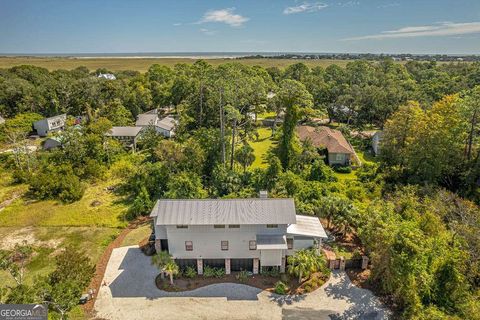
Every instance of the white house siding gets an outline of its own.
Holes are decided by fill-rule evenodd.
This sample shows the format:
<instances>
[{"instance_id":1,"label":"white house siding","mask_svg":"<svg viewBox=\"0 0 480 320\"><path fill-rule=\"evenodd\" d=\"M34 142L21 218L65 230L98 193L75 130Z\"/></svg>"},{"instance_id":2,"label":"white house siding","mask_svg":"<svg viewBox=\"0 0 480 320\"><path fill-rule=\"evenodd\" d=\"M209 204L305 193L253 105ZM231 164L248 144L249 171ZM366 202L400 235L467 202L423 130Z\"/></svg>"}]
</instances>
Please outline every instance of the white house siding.
<instances>
[{"instance_id":1,"label":"white house siding","mask_svg":"<svg viewBox=\"0 0 480 320\"><path fill-rule=\"evenodd\" d=\"M280 266L282 262L282 257L284 256L283 251L285 251L281 249L277 249L275 250L260 250L260 256L261 266Z\"/></svg>"},{"instance_id":2,"label":"white house siding","mask_svg":"<svg viewBox=\"0 0 480 320\"><path fill-rule=\"evenodd\" d=\"M165 226L161 226L155 225L155 234L157 239L167 239L167 233L166 228ZM156 217L154 221L156 222Z\"/></svg>"},{"instance_id":3,"label":"white house siding","mask_svg":"<svg viewBox=\"0 0 480 320\"><path fill-rule=\"evenodd\" d=\"M157 133L165 137L170 138L173 136L172 132L168 130L166 130L157 126L156 129Z\"/></svg>"},{"instance_id":4,"label":"white house siding","mask_svg":"<svg viewBox=\"0 0 480 320\"><path fill-rule=\"evenodd\" d=\"M260 254L259 250L249 250L249 240L256 240L256 234L285 234L287 225L279 225L278 228L266 228L266 225L241 225L240 228L228 228L227 224L224 229L217 229L212 225L206 225L202 226L198 225L196 226L188 226L188 229L179 229L175 226L166 226L169 250L174 258L183 259L197 259L201 258L206 259L245 258L260 258ZM193 251L185 251L185 241L193 241ZM229 241L229 247L227 251L221 251L221 241Z\"/></svg>"}]
</instances>

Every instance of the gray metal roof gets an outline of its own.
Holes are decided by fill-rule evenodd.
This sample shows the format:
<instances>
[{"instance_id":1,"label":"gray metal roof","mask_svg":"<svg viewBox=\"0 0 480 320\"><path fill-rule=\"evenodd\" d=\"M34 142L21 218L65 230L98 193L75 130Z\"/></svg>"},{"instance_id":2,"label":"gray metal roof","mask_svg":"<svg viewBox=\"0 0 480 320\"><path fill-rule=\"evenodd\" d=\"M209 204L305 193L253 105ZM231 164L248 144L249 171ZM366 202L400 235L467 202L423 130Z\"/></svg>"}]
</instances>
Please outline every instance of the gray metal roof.
<instances>
[{"instance_id":1,"label":"gray metal roof","mask_svg":"<svg viewBox=\"0 0 480 320\"><path fill-rule=\"evenodd\" d=\"M296 215L296 223L291 225L287 227L287 234L316 237L321 238L327 238L326 233L321 223L317 217L313 216L308 216Z\"/></svg>"},{"instance_id":2,"label":"gray metal roof","mask_svg":"<svg viewBox=\"0 0 480 320\"><path fill-rule=\"evenodd\" d=\"M166 117L158 121L156 125L161 128L165 130L170 131L174 128L177 123L177 122L174 118L170 117Z\"/></svg>"},{"instance_id":3,"label":"gray metal roof","mask_svg":"<svg viewBox=\"0 0 480 320\"><path fill-rule=\"evenodd\" d=\"M158 120L158 118L156 114L139 114L135 125L137 126L141 126L156 125Z\"/></svg>"},{"instance_id":4,"label":"gray metal roof","mask_svg":"<svg viewBox=\"0 0 480 320\"><path fill-rule=\"evenodd\" d=\"M106 135L114 137L125 136L127 136L134 137L138 135L142 129L142 127L112 127L107 133Z\"/></svg>"},{"instance_id":5,"label":"gray metal roof","mask_svg":"<svg viewBox=\"0 0 480 320\"><path fill-rule=\"evenodd\" d=\"M164 199L158 200L150 215L152 217L157 217L157 225L202 225L225 224L292 224L296 222L294 199L264 199L252 198L250 199L202 199L182 200Z\"/></svg>"}]
</instances>

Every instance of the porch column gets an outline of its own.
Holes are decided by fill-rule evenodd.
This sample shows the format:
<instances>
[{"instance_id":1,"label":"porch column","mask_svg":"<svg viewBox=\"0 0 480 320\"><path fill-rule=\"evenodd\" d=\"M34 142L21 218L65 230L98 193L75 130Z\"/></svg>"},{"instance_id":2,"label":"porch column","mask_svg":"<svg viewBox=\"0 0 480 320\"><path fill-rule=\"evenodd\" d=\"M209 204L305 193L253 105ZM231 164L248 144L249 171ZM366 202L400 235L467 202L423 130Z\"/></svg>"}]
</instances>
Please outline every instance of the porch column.
<instances>
[{"instance_id":1,"label":"porch column","mask_svg":"<svg viewBox=\"0 0 480 320\"><path fill-rule=\"evenodd\" d=\"M161 252L161 243L160 239L155 239L155 244L154 244L156 252L158 253Z\"/></svg>"},{"instance_id":2,"label":"porch column","mask_svg":"<svg viewBox=\"0 0 480 320\"><path fill-rule=\"evenodd\" d=\"M343 256L341 256L340 259L340 263L339 270L341 271L345 271L345 260Z\"/></svg>"},{"instance_id":3,"label":"porch column","mask_svg":"<svg viewBox=\"0 0 480 320\"><path fill-rule=\"evenodd\" d=\"M253 274L258 274L259 272L259 258L254 258L253 261Z\"/></svg>"},{"instance_id":4,"label":"porch column","mask_svg":"<svg viewBox=\"0 0 480 320\"><path fill-rule=\"evenodd\" d=\"M361 267L363 271L364 270L368 268L368 266L369 258L366 256L362 256L362 263Z\"/></svg>"},{"instance_id":5,"label":"porch column","mask_svg":"<svg viewBox=\"0 0 480 320\"><path fill-rule=\"evenodd\" d=\"M228 258L226 259L225 260L225 272L227 275L231 274L231 260L232 259Z\"/></svg>"},{"instance_id":6,"label":"porch column","mask_svg":"<svg viewBox=\"0 0 480 320\"><path fill-rule=\"evenodd\" d=\"M197 259L197 269L198 275L203 275L203 259Z\"/></svg>"},{"instance_id":7,"label":"porch column","mask_svg":"<svg viewBox=\"0 0 480 320\"><path fill-rule=\"evenodd\" d=\"M285 273L286 267L286 257L282 257L282 259L280 269L280 273Z\"/></svg>"},{"instance_id":8,"label":"porch column","mask_svg":"<svg viewBox=\"0 0 480 320\"><path fill-rule=\"evenodd\" d=\"M328 266L330 270L334 270L335 268L335 263L336 259L329 259L328 262Z\"/></svg>"}]
</instances>

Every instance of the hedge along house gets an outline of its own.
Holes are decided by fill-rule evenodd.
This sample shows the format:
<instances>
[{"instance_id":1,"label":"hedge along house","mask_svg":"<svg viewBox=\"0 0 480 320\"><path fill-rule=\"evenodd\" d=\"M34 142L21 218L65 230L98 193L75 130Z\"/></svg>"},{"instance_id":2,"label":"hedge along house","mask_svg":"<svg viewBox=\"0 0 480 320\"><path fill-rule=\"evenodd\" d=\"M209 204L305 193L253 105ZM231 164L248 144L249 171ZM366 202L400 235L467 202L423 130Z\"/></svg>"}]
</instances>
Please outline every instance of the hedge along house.
<instances>
[{"instance_id":1,"label":"hedge along house","mask_svg":"<svg viewBox=\"0 0 480 320\"><path fill-rule=\"evenodd\" d=\"M323 126L318 127L304 126L297 126L296 131L301 141L310 141L315 148L325 148L327 151L327 160L329 165L344 165L348 166L354 163L361 164L353 148L340 131Z\"/></svg>"},{"instance_id":2,"label":"hedge along house","mask_svg":"<svg viewBox=\"0 0 480 320\"><path fill-rule=\"evenodd\" d=\"M247 270L257 274L261 267L278 267L282 273L286 269L286 257L293 254L297 250L305 248L319 248L322 240L327 237L325 232L318 218L296 215L294 199L279 199L253 198L251 199L232 199L158 200L150 215L153 219L155 230L155 246L157 251L168 251L180 267L191 266L195 268L199 274L203 274L203 270L205 266L225 268L227 275L234 271Z\"/></svg>"}]
</instances>

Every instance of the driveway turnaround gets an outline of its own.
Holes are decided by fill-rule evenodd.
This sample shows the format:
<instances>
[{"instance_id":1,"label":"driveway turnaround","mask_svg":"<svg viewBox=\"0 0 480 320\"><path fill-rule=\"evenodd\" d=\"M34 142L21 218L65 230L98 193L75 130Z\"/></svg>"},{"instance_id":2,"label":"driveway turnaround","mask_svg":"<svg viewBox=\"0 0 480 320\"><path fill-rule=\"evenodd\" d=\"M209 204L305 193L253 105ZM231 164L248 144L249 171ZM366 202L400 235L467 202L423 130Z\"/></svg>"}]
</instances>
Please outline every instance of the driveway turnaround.
<instances>
[{"instance_id":1,"label":"driveway turnaround","mask_svg":"<svg viewBox=\"0 0 480 320\"><path fill-rule=\"evenodd\" d=\"M96 317L104 319L137 319L141 320L158 319L314 319L367 319L372 320L388 318L389 313L371 292L354 286L344 272L335 272L326 284L314 292L299 296L281 296L249 286L230 283L216 284L185 292L166 292L158 289L154 282L159 270L150 263L150 257L146 256L135 246L114 249L105 272L103 284L99 291L95 305Z\"/></svg>"}]
</instances>

